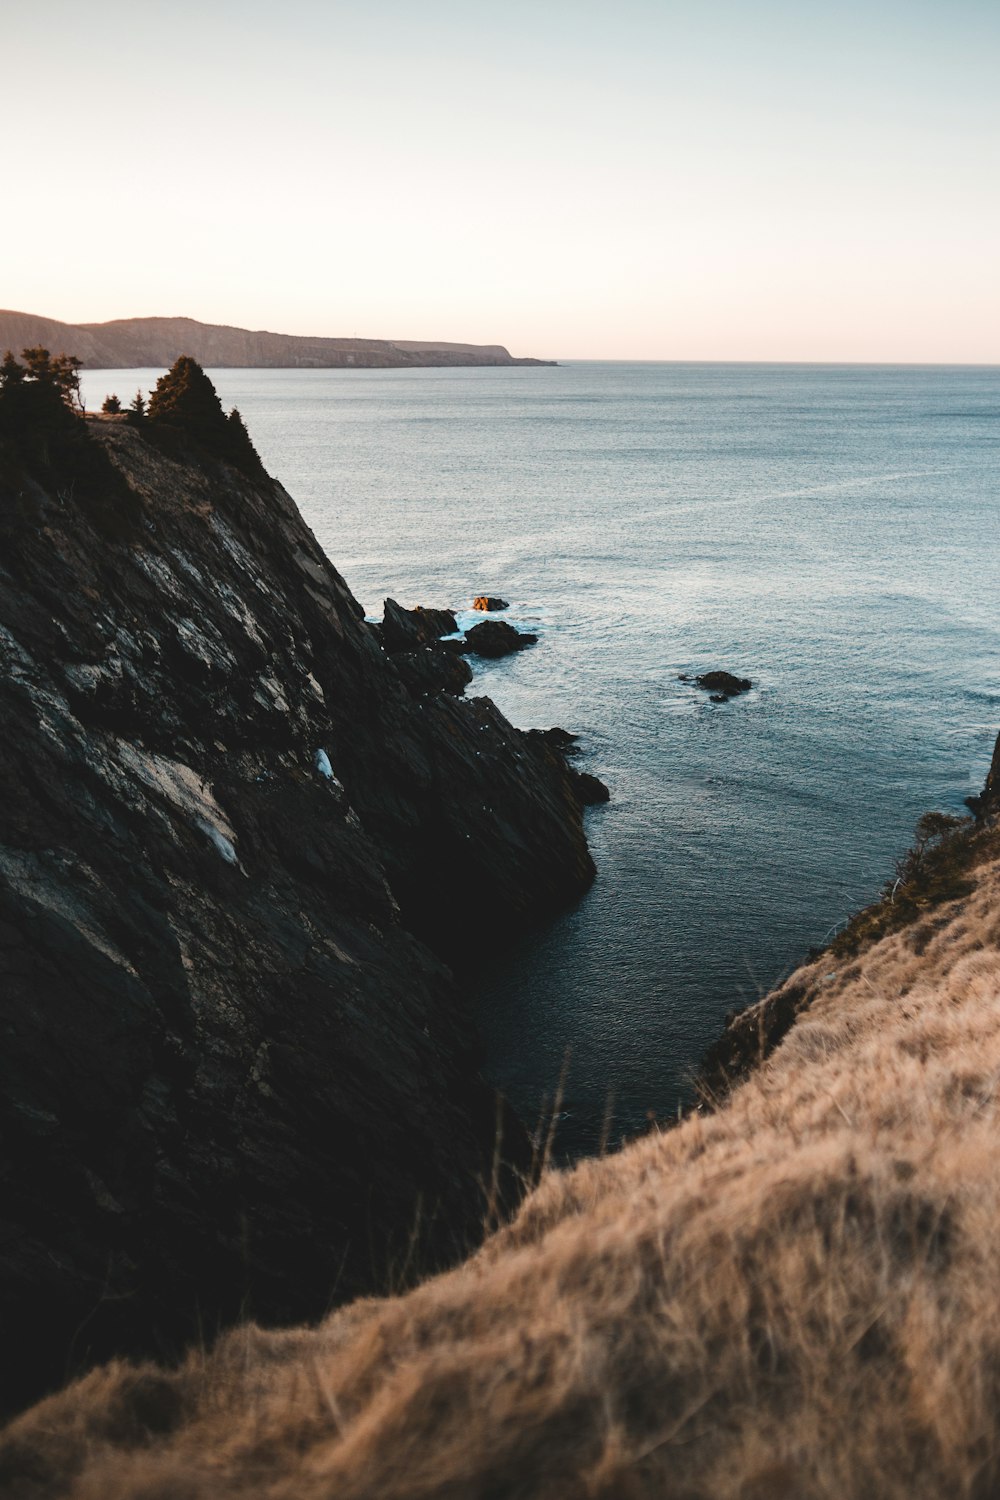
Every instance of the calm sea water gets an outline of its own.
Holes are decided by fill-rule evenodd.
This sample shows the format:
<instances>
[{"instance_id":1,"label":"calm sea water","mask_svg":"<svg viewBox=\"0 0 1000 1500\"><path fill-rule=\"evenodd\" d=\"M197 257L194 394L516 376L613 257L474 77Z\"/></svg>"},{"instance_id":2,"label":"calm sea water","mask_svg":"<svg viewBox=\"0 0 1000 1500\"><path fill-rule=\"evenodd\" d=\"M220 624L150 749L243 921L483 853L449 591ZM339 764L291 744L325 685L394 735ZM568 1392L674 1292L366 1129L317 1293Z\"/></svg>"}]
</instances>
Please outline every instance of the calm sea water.
<instances>
[{"instance_id":1,"label":"calm sea water","mask_svg":"<svg viewBox=\"0 0 1000 1500\"><path fill-rule=\"evenodd\" d=\"M577 364L551 369L212 372L225 405L238 404L267 467L283 480L357 597L375 614L388 594L407 604L465 606L476 592L498 592L513 602L510 618L539 632L535 649L479 669L471 692L488 694L520 726L560 724L581 734L581 763L611 785L613 802L588 814L588 834L600 872L591 894L546 931L485 957L474 1000L486 1041L488 1070L530 1122L570 1057L560 1142L568 1153L594 1148L611 1098L614 1135L675 1111L689 1073L732 1005L757 997L880 887L925 808L956 809L983 781L1000 720L1000 369ZM722 706L677 679L716 666L753 678L753 693ZM89 372L84 387L93 406L111 389L127 398L156 373Z\"/></svg>"}]
</instances>

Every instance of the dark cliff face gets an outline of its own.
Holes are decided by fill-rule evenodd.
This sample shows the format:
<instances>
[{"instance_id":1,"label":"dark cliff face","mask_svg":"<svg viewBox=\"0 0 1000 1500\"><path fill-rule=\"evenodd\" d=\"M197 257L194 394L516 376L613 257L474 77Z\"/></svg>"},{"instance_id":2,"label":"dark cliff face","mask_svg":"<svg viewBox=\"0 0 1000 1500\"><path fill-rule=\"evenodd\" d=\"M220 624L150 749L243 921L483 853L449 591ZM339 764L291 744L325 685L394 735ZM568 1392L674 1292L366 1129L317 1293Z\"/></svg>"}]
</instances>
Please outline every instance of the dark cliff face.
<instances>
[{"instance_id":1,"label":"dark cliff face","mask_svg":"<svg viewBox=\"0 0 1000 1500\"><path fill-rule=\"evenodd\" d=\"M91 421L88 429L129 485L106 504L76 493L73 475L0 474L0 987L0 1172L0 1317L7 1351L8 1409L109 1352L165 1351L244 1312L269 1320L306 1318L359 1291L384 1289L464 1251L478 1234L490 1194L497 1120L505 1124L505 1153L517 1160L524 1138L477 1075L476 1043L447 963L472 945L492 943L579 895L593 876L571 780L558 750L511 727L488 700L409 691L280 484L154 444L127 422Z\"/></svg>"}]
</instances>

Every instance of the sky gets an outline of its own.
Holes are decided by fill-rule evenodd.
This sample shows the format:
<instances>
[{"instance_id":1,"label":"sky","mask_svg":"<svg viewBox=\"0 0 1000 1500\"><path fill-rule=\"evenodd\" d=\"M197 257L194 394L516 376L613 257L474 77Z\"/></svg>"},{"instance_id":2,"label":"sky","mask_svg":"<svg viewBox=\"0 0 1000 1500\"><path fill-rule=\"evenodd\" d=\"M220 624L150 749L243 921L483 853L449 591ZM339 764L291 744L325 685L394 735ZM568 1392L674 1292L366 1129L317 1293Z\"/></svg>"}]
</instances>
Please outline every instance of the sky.
<instances>
[{"instance_id":1,"label":"sky","mask_svg":"<svg viewBox=\"0 0 1000 1500\"><path fill-rule=\"evenodd\" d=\"M503 343L514 353L556 358L1000 363L1000 7L995 0L655 0L365 0L132 0L127 4L0 0L0 59L8 124L0 191L6 228L0 249L0 306L76 322L161 314L291 333Z\"/></svg>"}]
</instances>

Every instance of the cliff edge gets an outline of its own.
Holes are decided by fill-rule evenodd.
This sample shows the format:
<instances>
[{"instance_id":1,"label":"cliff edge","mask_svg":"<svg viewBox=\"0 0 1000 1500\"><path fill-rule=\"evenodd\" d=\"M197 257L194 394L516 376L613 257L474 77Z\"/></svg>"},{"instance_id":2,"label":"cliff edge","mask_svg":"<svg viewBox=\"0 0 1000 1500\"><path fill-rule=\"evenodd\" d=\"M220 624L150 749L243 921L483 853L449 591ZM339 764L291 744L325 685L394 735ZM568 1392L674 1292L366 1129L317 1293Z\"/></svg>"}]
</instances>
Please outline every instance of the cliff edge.
<instances>
[{"instance_id":1,"label":"cliff edge","mask_svg":"<svg viewBox=\"0 0 1000 1500\"><path fill-rule=\"evenodd\" d=\"M184 423L72 417L58 395L6 362L0 394L0 971L0 1315L6 1350L1 1397L9 1410L110 1353L168 1353L249 1311L269 1321L317 1316L351 1295L400 1286L467 1251L516 1179L505 1163L524 1164L524 1133L478 1075L478 1045L449 965L472 945L490 946L575 898L594 876L570 771L540 737L515 731L488 699L409 690L283 488L262 471L243 430L236 463L217 458Z\"/></svg>"}]
</instances>

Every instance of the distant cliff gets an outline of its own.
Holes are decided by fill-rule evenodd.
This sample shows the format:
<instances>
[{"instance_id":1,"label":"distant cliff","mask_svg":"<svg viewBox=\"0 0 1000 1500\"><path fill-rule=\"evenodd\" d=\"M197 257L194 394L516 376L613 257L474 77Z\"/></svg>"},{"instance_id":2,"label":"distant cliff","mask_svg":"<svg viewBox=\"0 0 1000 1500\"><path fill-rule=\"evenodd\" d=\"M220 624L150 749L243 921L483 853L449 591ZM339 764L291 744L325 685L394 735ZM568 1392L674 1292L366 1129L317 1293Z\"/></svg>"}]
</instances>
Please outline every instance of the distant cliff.
<instances>
[{"instance_id":1,"label":"distant cliff","mask_svg":"<svg viewBox=\"0 0 1000 1500\"><path fill-rule=\"evenodd\" d=\"M374 368L475 366L550 366L554 361L512 357L504 346L301 336L207 324L186 318L134 318L101 323L70 324L26 313L0 309L0 353L41 344L53 351L73 353L89 368L167 368L182 354L192 355L202 366L244 368Z\"/></svg>"},{"instance_id":2,"label":"distant cliff","mask_svg":"<svg viewBox=\"0 0 1000 1500\"><path fill-rule=\"evenodd\" d=\"M0 1406L20 1403L101 1355L168 1349L250 1309L268 1319L321 1315L333 1299L397 1286L473 1244L488 1216L502 1156L527 1164L527 1138L477 1074L477 1039L448 963L471 944L483 952L583 892L593 876L572 771L543 737L516 731L490 703L407 682L281 486L264 473L248 443L229 460L225 420L182 423L179 399L162 420L82 419L10 361L0 373L0 1203L0 1327L10 1356L0 1370Z\"/></svg>"}]
</instances>

